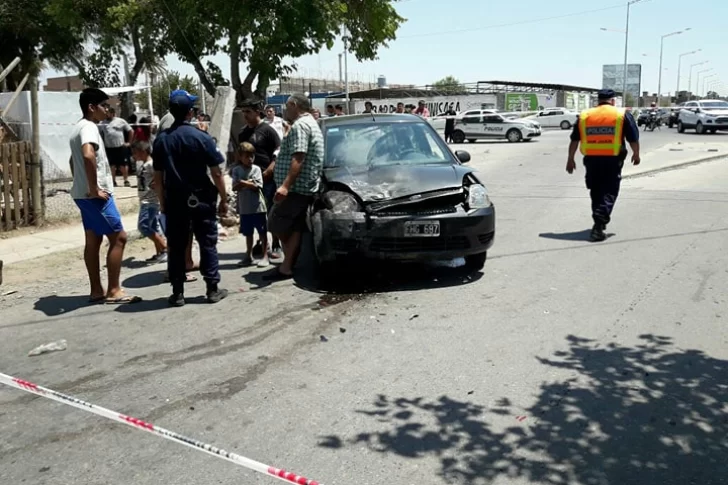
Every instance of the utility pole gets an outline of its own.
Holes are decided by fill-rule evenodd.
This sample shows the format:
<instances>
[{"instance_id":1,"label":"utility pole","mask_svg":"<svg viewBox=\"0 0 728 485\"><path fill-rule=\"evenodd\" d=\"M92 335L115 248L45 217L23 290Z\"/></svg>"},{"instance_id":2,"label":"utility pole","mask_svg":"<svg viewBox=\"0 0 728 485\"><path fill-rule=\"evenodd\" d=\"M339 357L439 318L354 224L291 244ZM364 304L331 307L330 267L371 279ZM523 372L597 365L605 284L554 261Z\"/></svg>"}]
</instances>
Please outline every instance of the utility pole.
<instances>
[{"instance_id":1,"label":"utility pole","mask_svg":"<svg viewBox=\"0 0 728 485\"><path fill-rule=\"evenodd\" d=\"M339 82L340 88L343 87L343 64L342 66L343 58L343 53L339 53L338 55L339 63Z\"/></svg>"},{"instance_id":2,"label":"utility pole","mask_svg":"<svg viewBox=\"0 0 728 485\"><path fill-rule=\"evenodd\" d=\"M37 226L41 226L44 216L44 201L41 194L42 178L40 151L40 133L39 114L38 85L39 81L37 72L34 72L31 78L31 109L32 139L31 174L31 195L33 206L33 223ZM36 64L35 69L40 68Z\"/></svg>"},{"instance_id":3,"label":"utility pole","mask_svg":"<svg viewBox=\"0 0 728 485\"><path fill-rule=\"evenodd\" d=\"M343 39L344 43L344 74L345 94L346 108L346 112L348 115L350 110L349 105L349 92L348 69L348 40L346 27L344 27L344 35Z\"/></svg>"}]
</instances>

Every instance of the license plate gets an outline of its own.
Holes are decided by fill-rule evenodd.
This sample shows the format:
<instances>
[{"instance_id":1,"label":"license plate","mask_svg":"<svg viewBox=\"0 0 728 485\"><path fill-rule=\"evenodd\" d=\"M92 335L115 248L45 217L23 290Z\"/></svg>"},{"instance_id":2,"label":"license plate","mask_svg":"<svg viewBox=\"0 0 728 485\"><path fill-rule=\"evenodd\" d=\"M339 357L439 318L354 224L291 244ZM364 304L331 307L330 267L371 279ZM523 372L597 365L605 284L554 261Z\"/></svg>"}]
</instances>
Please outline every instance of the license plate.
<instances>
[{"instance_id":1,"label":"license plate","mask_svg":"<svg viewBox=\"0 0 728 485\"><path fill-rule=\"evenodd\" d=\"M438 237L440 234L440 221L429 221L427 222L405 222L404 227L404 237Z\"/></svg>"}]
</instances>

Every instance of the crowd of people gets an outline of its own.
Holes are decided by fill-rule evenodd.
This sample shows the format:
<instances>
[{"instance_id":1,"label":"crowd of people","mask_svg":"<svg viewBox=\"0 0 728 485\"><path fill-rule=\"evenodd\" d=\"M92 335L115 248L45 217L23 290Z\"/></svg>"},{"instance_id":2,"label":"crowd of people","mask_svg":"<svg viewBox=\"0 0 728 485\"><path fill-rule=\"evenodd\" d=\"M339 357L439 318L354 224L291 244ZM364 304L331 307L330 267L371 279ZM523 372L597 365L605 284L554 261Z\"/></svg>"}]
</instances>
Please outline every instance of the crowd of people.
<instances>
[{"instance_id":1,"label":"crowd of people","mask_svg":"<svg viewBox=\"0 0 728 485\"><path fill-rule=\"evenodd\" d=\"M141 302L140 296L127 294L119 283L121 263L127 238L114 198L116 169L121 173L125 186L129 186L129 160L135 160L140 204L138 222L139 232L154 243L155 253L147 262L167 264L167 274L173 291L167 302L173 306L185 305L185 284L196 279L191 273L198 269L206 284L206 300L213 304L225 298L229 292L219 287L220 277L217 249L218 233L218 215L227 215L229 209L225 179L225 158L207 131L211 117L196 112L197 97L179 89L170 93L169 111L155 126L150 118L122 120L108 104L109 97L101 90L90 88L80 94L80 104L83 114L70 140L73 181L72 196L80 210L86 237L84 256L90 283L90 301L117 304ZM227 173L232 177L241 232L245 239L246 248L240 266L268 267L272 262L278 265L263 277L272 281L292 278L306 223L307 210L320 186L324 147L317 116L305 95L291 95L286 104L286 121L275 115L274 109L253 100L240 106L246 123L237 137L233 158L228 161ZM110 241L107 258L108 280L105 290L100 279L99 255L104 236ZM192 236L198 241L201 263L196 268L192 258ZM256 232L259 243L253 244Z\"/></svg>"}]
</instances>

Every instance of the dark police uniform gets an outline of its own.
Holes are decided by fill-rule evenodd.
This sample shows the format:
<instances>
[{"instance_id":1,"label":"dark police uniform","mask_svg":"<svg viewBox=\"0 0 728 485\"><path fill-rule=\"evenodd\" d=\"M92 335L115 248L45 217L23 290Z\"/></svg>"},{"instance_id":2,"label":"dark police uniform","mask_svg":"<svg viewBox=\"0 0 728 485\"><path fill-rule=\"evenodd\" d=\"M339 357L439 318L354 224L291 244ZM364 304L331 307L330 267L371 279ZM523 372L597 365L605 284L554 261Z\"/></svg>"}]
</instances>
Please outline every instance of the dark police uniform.
<instances>
[{"instance_id":1,"label":"dark police uniform","mask_svg":"<svg viewBox=\"0 0 728 485\"><path fill-rule=\"evenodd\" d=\"M200 247L200 271L208 287L208 295L211 290L216 290L220 279L217 246L217 206L218 191L208 175L208 168L221 166L225 161L211 136L188 123L176 120L172 127L159 134L155 141L152 157L155 171L164 172L165 200L164 204L167 224L168 268L174 294L182 294L186 277L185 252L191 227ZM195 203L195 198L198 202L197 207L189 207Z\"/></svg>"},{"instance_id":2,"label":"dark police uniform","mask_svg":"<svg viewBox=\"0 0 728 485\"><path fill-rule=\"evenodd\" d=\"M622 118L621 135L621 144L617 155L584 155L584 165L586 169L586 186L590 191L592 211L592 215L595 225L595 230L603 231L611 219L611 215L619 193L621 182L621 172L628 153L626 146L626 142L635 143L639 141L639 131L631 113L627 111ZM580 128L583 112L571 133L571 140L580 142L584 144L587 140L582 140L582 134ZM609 103L600 99L600 107Z\"/></svg>"}]
</instances>

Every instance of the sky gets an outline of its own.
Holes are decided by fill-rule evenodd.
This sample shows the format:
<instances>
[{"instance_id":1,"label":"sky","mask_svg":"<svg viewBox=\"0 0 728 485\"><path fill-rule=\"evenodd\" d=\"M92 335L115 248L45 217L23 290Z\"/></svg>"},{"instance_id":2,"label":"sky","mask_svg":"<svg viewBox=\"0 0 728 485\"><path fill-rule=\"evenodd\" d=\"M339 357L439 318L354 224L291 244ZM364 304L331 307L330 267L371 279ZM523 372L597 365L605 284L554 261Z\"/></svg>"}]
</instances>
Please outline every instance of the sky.
<instances>
[{"instance_id":1,"label":"sky","mask_svg":"<svg viewBox=\"0 0 728 485\"><path fill-rule=\"evenodd\" d=\"M626 0L520 0L516 2L485 0L401 0L395 4L398 11L406 20L389 46L381 49L377 60L359 63L349 55L349 78L375 82L379 75L385 75L389 84L413 84L421 87L450 75L465 83L492 80L556 83L601 88L602 64L622 64L624 60ZM693 0L694 9L686 0L641 0L631 5L628 50L628 62L642 64L642 91L657 92L661 36L678 31L686 31L664 39L661 91L665 94L675 92L678 79L678 59L681 54L701 49L700 52L682 57L680 89L687 89L691 65L706 62L692 69L692 92L703 92L703 79L725 82L720 94L728 89L728 0ZM333 49L295 60L301 76L338 79L338 54L344 50L340 41ZM171 55L167 60L168 69L194 76L194 69ZM230 61L225 55L208 58L220 66L224 73L229 72ZM697 85L697 73L701 70L701 83ZM45 76L63 75L48 71Z\"/></svg>"}]
</instances>

